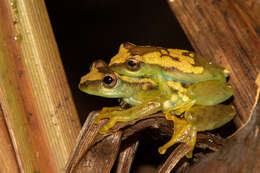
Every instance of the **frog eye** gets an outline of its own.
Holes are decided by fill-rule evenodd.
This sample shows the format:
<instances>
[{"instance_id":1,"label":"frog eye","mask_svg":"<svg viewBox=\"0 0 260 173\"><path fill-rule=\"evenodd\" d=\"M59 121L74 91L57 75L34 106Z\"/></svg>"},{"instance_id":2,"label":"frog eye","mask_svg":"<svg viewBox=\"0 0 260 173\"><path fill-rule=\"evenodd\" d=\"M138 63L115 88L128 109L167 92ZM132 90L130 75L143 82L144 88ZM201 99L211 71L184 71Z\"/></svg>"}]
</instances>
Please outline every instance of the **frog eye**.
<instances>
[{"instance_id":1,"label":"frog eye","mask_svg":"<svg viewBox=\"0 0 260 173\"><path fill-rule=\"evenodd\" d=\"M127 58L126 64L128 69L132 71L137 71L140 67L140 62L137 60L133 58L129 58L128 60Z\"/></svg>"},{"instance_id":2,"label":"frog eye","mask_svg":"<svg viewBox=\"0 0 260 173\"><path fill-rule=\"evenodd\" d=\"M104 86L110 88L114 87L117 83L117 77L113 74L108 74L104 76L103 81Z\"/></svg>"}]
</instances>

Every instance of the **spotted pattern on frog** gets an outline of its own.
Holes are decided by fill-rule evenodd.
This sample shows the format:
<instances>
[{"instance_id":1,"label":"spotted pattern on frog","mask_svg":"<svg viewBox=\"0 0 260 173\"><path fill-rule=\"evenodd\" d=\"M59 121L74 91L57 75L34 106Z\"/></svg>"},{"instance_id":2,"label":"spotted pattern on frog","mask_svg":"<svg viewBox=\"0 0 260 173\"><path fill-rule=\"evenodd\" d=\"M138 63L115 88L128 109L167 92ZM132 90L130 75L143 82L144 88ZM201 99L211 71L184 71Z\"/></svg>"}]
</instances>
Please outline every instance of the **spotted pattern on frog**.
<instances>
[{"instance_id":1,"label":"spotted pattern on frog","mask_svg":"<svg viewBox=\"0 0 260 173\"><path fill-rule=\"evenodd\" d=\"M174 68L182 72L187 73L192 73L199 74L203 72L204 68L201 66L196 66L196 64L194 58L195 55L189 51L185 50L173 49L168 49L159 47L145 46L137 46L133 44L129 43L121 44L118 54L112 58L109 65L116 64L121 64L125 63L128 58L131 57L148 64L158 65L165 68L166 69L170 68ZM159 60L158 57L162 57Z\"/></svg>"}]
</instances>

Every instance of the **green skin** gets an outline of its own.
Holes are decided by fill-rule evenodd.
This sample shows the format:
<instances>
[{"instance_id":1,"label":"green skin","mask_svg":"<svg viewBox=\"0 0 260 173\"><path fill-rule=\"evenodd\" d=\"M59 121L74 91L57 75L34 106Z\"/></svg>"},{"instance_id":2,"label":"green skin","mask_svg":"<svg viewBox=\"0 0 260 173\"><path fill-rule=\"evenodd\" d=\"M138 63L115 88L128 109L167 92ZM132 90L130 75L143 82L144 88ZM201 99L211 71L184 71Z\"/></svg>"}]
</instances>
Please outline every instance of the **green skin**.
<instances>
[{"instance_id":1,"label":"green skin","mask_svg":"<svg viewBox=\"0 0 260 173\"><path fill-rule=\"evenodd\" d=\"M122 75L133 77L152 78L159 86L159 90L166 95L171 95L171 90L167 84L167 81L171 81L170 80L182 83L183 84L191 84L203 81L216 81L216 91L219 84L219 82L225 83L226 81L227 74L222 67L220 67L211 63L202 57L192 52L189 52L195 57L190 57L188 52L186 56L195 60L195 65L205 68L203 72L199 74L189 73L182 72L174 68L170 69L165 68L159 65L163 58L163 56L154 57L152 54L150 58L156 58L159 64L150 64L146 62L143 62L138 59L138 56L143 56L152 52L160 52L160 50L168 50L160 47L144 46L139 46L129 43L125 43L121 45L120 49L128 50L127 53L119 53L117 56L113 57L109 65L110 69ZM133 69L129 68L128 60L134 59L138 62L139 66L137 69ZM126 60L122 63L114 63L114 60L122 58L123 56ZM211 86L212 84L215 82L211 82Z\"/></svg>"},{"instance_id":2,"label":"green skin","mask_svg":"<svg viewBox=\"0 0 260 173\"><path fill-rule=\"evenodd\" d=\"M95 120L96 123L105 118L109 118L108 123L100 130L100 134L104 134L118 122L126 122L147 116L160 111L166 112L173 106L182 99L179 96L177 101L173 101L167 96L161 93L157 86L149 85L149 87L144 90L143 85L147 85L147 82L143 83L137 82L136 83L122 80L119 76L106 67L106 64L102 63L98 62L94 62L92 66L92 72L95 68L99 74L99 79L91 80L86 80L83 76L79 86L80 90L86 93L103 97L112 98L121 98L125 102L133 106L127 109L122 109L117 107L109 108L103 108ZM174 122L174 134L169 142L159 148L159 153L164 154L167 149L176 143L181 142L187 143L193 150L196 142L196 136L198 131L203 131L215 129L223 125L232 119L236 112L233 106L229 105L216 104L211 106L208 106L196 104L187 110L184 114L184 119L177 118L168 113L166 113L166 118ZM201 87L200 84L195 84L188 87L187 94L202 103L203 103L205 97L209 97L204 94L212 93L210 97L216 97L219 99L211 99L221 103L227 99L226 95L217 94L213 91L208 90L207 87L203 88L204 92L200 92L200 88L205 86L204 83ZM107 85L103 78L109 74L113 76L115 81L114 85ZM220 85L223 91L230 90L230 88L224 85ZM192 157L192 151L187 156L188 158ZM176 92L172 91L171 94L178 96Z\"/></svg>"}]
</instances>

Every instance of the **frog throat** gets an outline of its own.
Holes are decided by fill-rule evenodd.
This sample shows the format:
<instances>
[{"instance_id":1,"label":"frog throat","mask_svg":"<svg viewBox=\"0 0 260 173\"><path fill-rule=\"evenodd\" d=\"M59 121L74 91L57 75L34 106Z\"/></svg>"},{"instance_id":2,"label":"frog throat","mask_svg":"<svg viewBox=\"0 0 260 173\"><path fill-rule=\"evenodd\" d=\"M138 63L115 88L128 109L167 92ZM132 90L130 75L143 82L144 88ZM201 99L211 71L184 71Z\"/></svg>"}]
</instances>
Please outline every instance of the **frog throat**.
<instances>
[{"instance_id":1,"label":"frog throat","mask_svg":"<svg viewBox=\"0 0 260 173\"><path fill-rule=\"evenodd\" d=\"M196 55L192 52L186 50L172 49L167 49L159 47L145 46L132 46L127 48L126 49L124 45L121 45L118 54L111 59L109 66L116 65L120 66L120 65L124 64L129 57L133 57L141 62L148 64L157 65L166 69L176 69L182 72L187 73L192 73L199 74L203 72L204 68L201 66L196 66L196 64L194 58Z\"/></svg>"}]
</instances>

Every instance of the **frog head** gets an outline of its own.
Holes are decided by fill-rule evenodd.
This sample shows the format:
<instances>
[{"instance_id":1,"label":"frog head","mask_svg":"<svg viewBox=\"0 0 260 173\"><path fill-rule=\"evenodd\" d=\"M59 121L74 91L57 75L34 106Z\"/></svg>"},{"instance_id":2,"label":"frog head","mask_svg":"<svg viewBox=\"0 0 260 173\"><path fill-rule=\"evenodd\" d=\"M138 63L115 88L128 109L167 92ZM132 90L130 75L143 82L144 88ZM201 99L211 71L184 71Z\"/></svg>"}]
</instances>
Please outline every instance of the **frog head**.
<instances>
[{"instance_id":1,"label":"frog head","mask_svg":"<svg viewBox=\"0 0 260 173\"><path fill-rule=\"evenodd\" d=\"M199 74L203 72L204 68L197 63L194 58L195 54L192 52L186 50L172 49L167 49L162 47L148 46L138 46L128 42L120 45L118 54L114 56L111 60L109 65L112 70L117 72L117 73L129 76L138 77L142 76L143 77L150 77L155 74L159 73L163 70L168 71L177 71L184 74L190 73L195 74Z\"/></svg>"},{"instance_id":2,"label":"frog head","mask_svg":"<svg viewBox=\"0 0 260 173\"><path fill-rule=\"evenodd\" d=\"M143 56L146 54L150 53L151 57L150 60L156 62L159 56L158 54L159 48L150 46L138 46L128 42L121 44L119 50L118 54L113 57L110 62L109 67L114 71L120 74L133 77L141 77L139 76L145 77L149 77L153 75L159 70L160 70L159 66L156 66L156 65L151 68L150 69L150 64L147 64L147 60Z\"/></svg>"},{"instance_id":3,"label":"frog head","mask_svg":"<svg viewBox=\"0 0 260 173\"><path fill-rule=\"evenodd\" d=\"M107 65L104 61L100 60L96 60L91 66L91 71L80 79L79 89L84 92L89 94L94 95L110 98L124 98L131 97L141 91L152 89L157 87L156 83L149 79L144 79L132 78L125 76L121 76L109 69Z\"/></svg>"}]
</instances>

